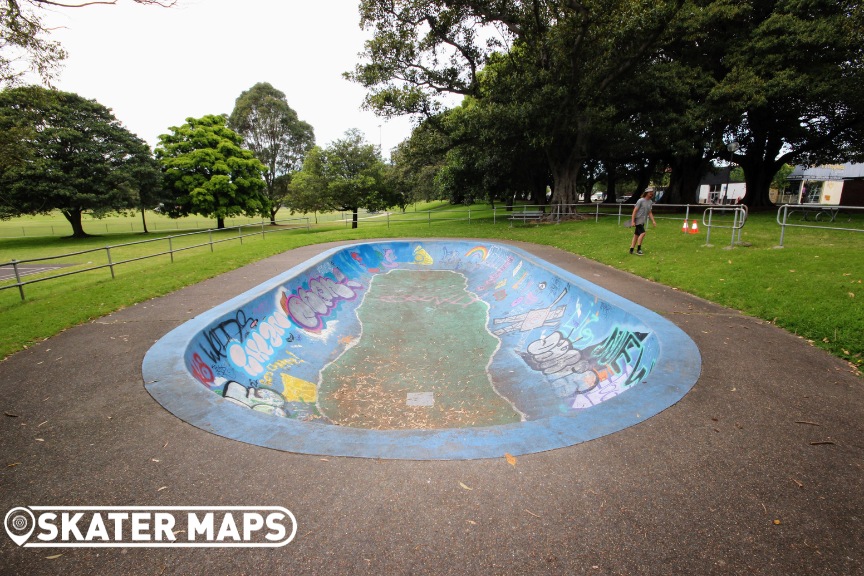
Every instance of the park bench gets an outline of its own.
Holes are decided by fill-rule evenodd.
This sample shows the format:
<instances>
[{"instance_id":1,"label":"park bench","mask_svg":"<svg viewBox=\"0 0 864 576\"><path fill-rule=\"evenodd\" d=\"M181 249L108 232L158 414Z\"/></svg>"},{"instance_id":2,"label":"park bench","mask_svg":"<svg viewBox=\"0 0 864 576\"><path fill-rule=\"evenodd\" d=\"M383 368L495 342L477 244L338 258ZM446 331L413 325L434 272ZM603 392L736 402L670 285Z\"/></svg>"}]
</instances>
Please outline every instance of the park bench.
<instances>
[{"instance_id":1,"label":"park bench","mask_svg":"<svg viewBox=\"0 0 864 576\"><path fill-rule=\"evenodd\" d=\"M524 223L531 221L539 221L543 219L545 215L542 211L522 211L518 212L515 212L508 216L508 220L510 221L511 228L514 221L520 221Z\"/></svg>"}]
</instances>

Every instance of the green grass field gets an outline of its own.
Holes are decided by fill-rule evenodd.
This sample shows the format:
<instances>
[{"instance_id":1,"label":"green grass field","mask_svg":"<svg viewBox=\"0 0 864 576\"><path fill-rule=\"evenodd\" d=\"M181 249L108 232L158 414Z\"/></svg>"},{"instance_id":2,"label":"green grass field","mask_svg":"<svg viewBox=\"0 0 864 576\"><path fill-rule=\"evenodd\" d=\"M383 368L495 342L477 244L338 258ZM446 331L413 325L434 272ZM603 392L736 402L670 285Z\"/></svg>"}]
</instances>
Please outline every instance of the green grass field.
<instances>
[{"instance_id":1,"label":"green grass field","mask_svg":"<svg viewBox=\"0 0 864 576\"><path fill-rule=\"evenodd\" d=\"M205 243L199 247L165 255L115 266L115 279L107 268L24 286L26 299L22 301L16 288L0 290L0 359L65 329L280 252L304 245L340 240L404 237L463 237L517 240L555 246L769 321L860 367L864 360L864 233L810 228L786 229L783 249L777 249L781 232L774 212L750 215L740 239L750 246L728 249L732 238L730 227L712 229L712 247L705 247L705 227L696 235L681 233L683 214L658 215L658 228L649 227L642 258L627 254L632 231L619 223L615 215L556 224L519 224L510 226L502 209L495 214L487 206L453 209L441 204L410 207L404 214L362 214L359 229L352 230L338 213L310 216L310 229L264 226L264 236L254 226L240 242L238 228L170 240L173 248ZM80 241L62 237L71 233L68 225L54 235L36 235L36 230L64 224L63 216L0 221L0 263L95 249L90 252L45 263L63 264L66 271L107 264L107 245L114 263L169 250L167 239L116 249L117 244L141 241L214 225L202 218L171 221L148 213L149 235L140 233L140 215L85 222L85 230L95 236ZM30 234L11 237L16 229L29 230ZM729 227L731 217L714 222ZM100 232L100 226L107 226L108 233ZM231 227L245 222L229 221Z\"/></svg>"}]
</instances>

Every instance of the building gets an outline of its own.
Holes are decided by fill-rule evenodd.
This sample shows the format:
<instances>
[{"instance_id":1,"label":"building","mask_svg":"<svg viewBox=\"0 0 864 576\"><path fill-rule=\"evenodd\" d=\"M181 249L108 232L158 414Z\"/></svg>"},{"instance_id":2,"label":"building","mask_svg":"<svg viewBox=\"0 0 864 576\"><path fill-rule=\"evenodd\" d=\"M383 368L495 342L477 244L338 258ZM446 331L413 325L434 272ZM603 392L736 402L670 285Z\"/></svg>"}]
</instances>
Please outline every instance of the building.
<instances>
[{"instance_id":1,"label":"building","mask_svg":"<svg viewBox=\"0 0 864 576\"><path fill-rule=\"evenodd\" d=\"M864 164L847 163L812 167L796 166L787 178L791 185L779 199L779 203L832 205L837 206L864 206Z\"/></svg>"},{"instance_id":2,"label":"building","mask_svg":"<svg viewBox=\"0 0 864 576\"><path fill-rule=\"evenodd\" d=\"M724 167L708 173L701 180L698 192L698 203L703 204L736 204L742 199L746 192L746 184L743 182L730 182L730 173L731 167Z\"/></svg>"}]
</instances>

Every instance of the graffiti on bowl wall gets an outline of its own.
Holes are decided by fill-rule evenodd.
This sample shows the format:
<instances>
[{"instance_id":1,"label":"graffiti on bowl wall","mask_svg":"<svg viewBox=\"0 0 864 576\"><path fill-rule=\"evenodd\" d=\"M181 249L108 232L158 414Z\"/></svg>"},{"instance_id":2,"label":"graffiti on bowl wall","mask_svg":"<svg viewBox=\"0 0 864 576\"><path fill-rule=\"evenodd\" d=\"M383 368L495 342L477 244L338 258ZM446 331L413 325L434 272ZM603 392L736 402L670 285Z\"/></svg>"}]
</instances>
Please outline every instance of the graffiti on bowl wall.
<instances>
[{"instance_id":1,"label":"graffiti on bowl wall","mask_svg":"<svg viewBox=\"0 0 864 576\"><path fill-rule=\"evenodd\" d=\"M331 254L327 259L279 281L278 287L256 297L211 325L194 339L185 355L186 366L197 381L233 404L279 417L330 422L320 408L322 373L364 338L377 338L387 329L390 350L356 368L355 384L369 388L364 401L374 401L376 386L390 386L380 378L386 373L420 388L425 380L410 375L419 358L443 349L479 354L472 362L484 370L487 381L461 382L458 374L443 374L440 385L466 389L464 405L458 405L458 396L447 406L436 405L429 391L430 402L409 410L481 410L467 405L470 386L490 386L522 419L535 419L587 409L608 400L645 381L659 352L656 339L637 318L500 245L436 241L419 242L395 241L354 246ZM376 314L370 316L363 307L378 275L418 273L443 270L463 278L458 284L435 282L405 277L377 296ZM471 320L440 323L439 316L473 310ZM496 344L492 346L471 344L481 331ZM415 395L426 392L403 383L397 391ZM380 388L377 395L392 403L390 392ZM395 311L404 316L397 319L383 317Z\"/></svg>"}]
</instances>

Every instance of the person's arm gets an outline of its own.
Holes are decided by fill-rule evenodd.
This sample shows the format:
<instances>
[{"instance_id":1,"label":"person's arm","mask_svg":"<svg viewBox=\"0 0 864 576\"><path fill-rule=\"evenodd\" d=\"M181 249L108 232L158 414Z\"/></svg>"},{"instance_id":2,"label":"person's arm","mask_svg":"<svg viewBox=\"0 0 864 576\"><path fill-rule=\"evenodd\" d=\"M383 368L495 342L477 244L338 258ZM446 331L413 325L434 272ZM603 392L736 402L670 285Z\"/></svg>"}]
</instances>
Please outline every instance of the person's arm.
<instances>
[{"instance_id":1,"label":"person's arm","mask_svg":"<svg viewBox=\"0 0 864 576\"><path fill-rule=\"evenodd\" d=\"M631 216L630 223L630 227L634 227L635 225L635 218L637 213L638 207L638 200L636 206L635 204Z\"/></svg>"},{"instance_id":2,"label":"person's arm","mask_svg":"<svg viewBox=\"0 0 864 576\"><path fill-rule=\"evenodd\" d=\"M650 210L649 213L650 218L654 227L656 228L656 221L654 218L653 214L653 210Z\"/></svg>"}]
</instances>

